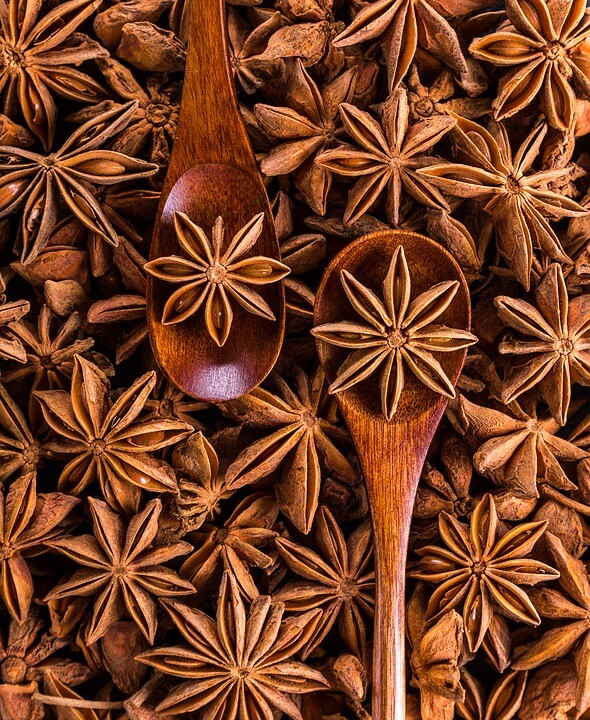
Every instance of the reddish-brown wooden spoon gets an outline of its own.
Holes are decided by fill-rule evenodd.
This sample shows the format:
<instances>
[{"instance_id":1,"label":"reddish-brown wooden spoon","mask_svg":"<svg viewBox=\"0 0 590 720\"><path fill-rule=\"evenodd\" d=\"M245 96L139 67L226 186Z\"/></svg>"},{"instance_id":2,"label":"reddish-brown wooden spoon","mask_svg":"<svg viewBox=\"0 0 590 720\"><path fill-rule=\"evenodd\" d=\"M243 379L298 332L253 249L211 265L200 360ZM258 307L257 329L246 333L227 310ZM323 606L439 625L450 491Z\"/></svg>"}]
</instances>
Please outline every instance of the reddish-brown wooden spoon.
<instances>
[{"instance_id":1,"label":"reddish-brown wooden spoon","mask_svg":"<svg viewBox=\"0 0 590 720\"><path fill-rule=\"evenodd\" d=\"M431 391L408 373L397 411L390 422L386 420L381 409L377 376L336 394L345 420L355 444L364 473L372 515L377 583L373 683L373 720L405 720L405 653L404 649L405 571L409 532L416 489L428 449L448 402L446 398ZM469 292L460 268L448 252L429 239L416 233L400 231L384 231L365 236L349 245L334 258L325 272L316 299L314 326L357 318L341 286L340 271L346 269L357 279L378 294L396 247L403 245L412 280L412 298L440 282L457 279L460 285L452 303L436 322L468 331L470 323ZM349 352L318 339L318 351L329 382L333 381L341 364ZM466 349L445 354L440 363L453 383L457 381L465 359Z\"/></svg>"},{"instance_id":2,"label":"reddish-brown wooden spoon","mask_svg":"<svg viewBox=\"0 0 590 720\"><path fill-rule=\"evenodd\" d=\"M260 212L265 215L262 233L248 254L279 259L279 252L271 209L239 110L229 61L225 15L225 0L190 0L186 8L192 13L187 23L188 51L180 118L161 201L158 221L153 236L150 259L184 254L178 243L174 229L174 212L181 211L209 234L218 216L224 218L226 246L236 232ZM224 402L244 394L260 383L274 365L280 349L284 331L284 291L282 282L259 286L255 289L269 305L276 319L272 321L248 312L233 302L234 317L230 334L225 344L220 348L206 330L203 312L198 312L180 324L166 325L161 323L164 304L174 288L168 283L150 276L147 285L147 311L149 332L156 360L164 373L174 384L193 397L213 402Z\"/></svg>"}]
</instances>

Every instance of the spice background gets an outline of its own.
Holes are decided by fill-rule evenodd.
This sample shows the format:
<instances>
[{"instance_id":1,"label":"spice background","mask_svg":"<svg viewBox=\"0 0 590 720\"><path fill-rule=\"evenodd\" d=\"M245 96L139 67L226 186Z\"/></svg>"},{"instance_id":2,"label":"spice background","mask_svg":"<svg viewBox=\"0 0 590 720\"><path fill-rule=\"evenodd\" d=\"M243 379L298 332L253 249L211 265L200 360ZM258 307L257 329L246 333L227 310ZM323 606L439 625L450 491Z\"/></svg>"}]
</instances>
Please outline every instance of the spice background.
<instances>
[{"instance_id":1,"label":"spice background","mask_svg":"<svg viewBox=\"0 0 590 720\"><path fill-rule=\"evenodd\" d=\"M0 719L5 720L166 720L174 716L206 720L367 720L370 716L374 577L368 507L355 451L319 367L311 331L314 291L328 259L365 232L392 227L424 232L452 252L470 281L475 343L429 455L416 502L408 563L408 719L560 720L590 717L590 201L590 13L583 0L231 0L226 6L233 65L242 113L271 196L287 279L287 333L281 359L264 386L225 406L211 407L182 395L159 375L147 340L144 269L161 186L173 143L182 88L187 15L182 0L0 0Z\"/></svg>"}]
</instances>

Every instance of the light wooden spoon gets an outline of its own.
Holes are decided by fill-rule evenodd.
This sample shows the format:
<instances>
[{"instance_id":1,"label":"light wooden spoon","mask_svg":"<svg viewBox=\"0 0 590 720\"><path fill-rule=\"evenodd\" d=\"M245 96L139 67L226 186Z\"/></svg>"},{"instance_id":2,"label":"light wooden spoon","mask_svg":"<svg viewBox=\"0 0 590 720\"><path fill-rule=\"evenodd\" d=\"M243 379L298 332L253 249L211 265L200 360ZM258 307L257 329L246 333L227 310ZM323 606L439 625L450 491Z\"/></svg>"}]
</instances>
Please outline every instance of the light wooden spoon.
<instances>
[{"instance_id":1,"label":"light wooden spoon","mask_svg":"<svg viewBox=\"0 0 590 720\"><path fill-rule=\"evenodd\" d=\"M179 123L160 205L159 218L153 235L150 259L172 256L186 256L177 239L174 227L174 211L182 211L209 235L218 215L222 217L225 225L226 248L233 235L259 213L264 213L263 232L247 255L264 256L279 260L279 251L270 205L239 110L229 60L224 0L187 0L187 9L192 13L186 24L188 52ZM260 383L272 368L279 353L284 332L285 304L283 282L255 286L255 290L268 304L277 321L251 314L232 301L234 316L230 334L224 345L220 348L206 330L202 309L180 324L163 325L161 321L165 302L176 287L149 275L147 286L147 315L151 342L157 363L168 378L186 393L201 400L224 402L244 394Z\"/></svg>"},{"instance_id":2,"label":"light wooden spoon","mask_svg":"<svg viewBox=\"0 0 590 720\"><path fill-rule=\"evenodd\" d=\"M372 515L377 580L373 683L373 720L405 720L405 656L404 645L405 571L409 532L416 490L427 452L449 399L430 391L408 371L397 411L389 422L382 413L377 375L335 395L355 444L364 473ZM448 252L429 239L416 233L400 231L384 231L365 236L349 245L333 259L326 271L317 294L314 319L314 326L358 319L341 285L341 270L348 270L355 278L378 294L395 250L401 244L404 249L412 280L412 299L441 281L458 280L459 287L451 304L435 322L468 331L470 323L469 292L460 268ZM319 353L328 381L333 383L339 367L350 351L316 338ZM458 350L437 356L453 385L457 381L466 356L466 350Z\"/></svg>"}]
</instances>

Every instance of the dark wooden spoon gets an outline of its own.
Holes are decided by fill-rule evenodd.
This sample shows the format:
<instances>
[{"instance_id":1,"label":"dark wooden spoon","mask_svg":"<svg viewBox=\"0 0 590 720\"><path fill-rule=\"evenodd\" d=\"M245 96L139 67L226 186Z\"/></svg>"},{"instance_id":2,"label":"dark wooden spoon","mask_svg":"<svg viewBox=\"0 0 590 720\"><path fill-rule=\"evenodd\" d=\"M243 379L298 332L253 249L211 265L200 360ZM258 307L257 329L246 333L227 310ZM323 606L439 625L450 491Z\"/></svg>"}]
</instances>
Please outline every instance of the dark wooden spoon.
<instances>
[{"instance_id":1,"label":"dark wooden spoon","mask_svg":"<svg viewBox=\"0 0 590 720\"><path fill-rule=\"evenodd\" d=\"M390 422L382 414L377 377L373 383L369 380L335 394L355 444L364 473L372 515L377 580L373 683L373 720L405 720L405 653L404 649L405 571L409 532L416 490L428 448L448 402L447 398L434 393L408 373L397 411ZM341 286L340 271L346 269L359 281L378 293L396 247L403 245L411 274L413 297L442 281L457 280L460 284L452 303L436 321L451 327L468 330L470 323L470 305L468 289L460 268L448 252L428 238L415 233L400 231L384 231L365 236L349 245L333 259L325 273L316 297L314 325L339 322L353 317L346 317L350 304ZM332 383L348 351L317 339L318 351L328 380ZM466 350L445 353L441 363L452 383L456 383L465 360Z\"/></svg>"},{"instance_id":2,"label":"dark wooden spoon","mask_svg":"<svg viewBox=\"0 0 590 720\"><path fill-rule=\"evenodd\" d=\"M218 216L224 219L227 244L234 234L260 212L265 213L263 231L249 254L279 259L279 251L270 205L239 110L229 61L224 0L190 0L186 8L192 13L186 24L188 51L180 117L169 168L163 189L158 221L153 235L150 259L184 254L177 240L174 229L174 211L181 211L209 234ZM244 394L260 383L275 363L283 339L285 308L283 283L279 282L255 287L277 318L274 322L246 311L236 303L232 303L234 314L231 332L225 344L220 348L207 332L202 313L197 313L180 324L163 325L161 321L164 304L174 288L168 283L150 276L147 285L147 316L151 342L157 363L169 380L192 397L213 402L224 402Z\"/></svg>"}]
</instances>

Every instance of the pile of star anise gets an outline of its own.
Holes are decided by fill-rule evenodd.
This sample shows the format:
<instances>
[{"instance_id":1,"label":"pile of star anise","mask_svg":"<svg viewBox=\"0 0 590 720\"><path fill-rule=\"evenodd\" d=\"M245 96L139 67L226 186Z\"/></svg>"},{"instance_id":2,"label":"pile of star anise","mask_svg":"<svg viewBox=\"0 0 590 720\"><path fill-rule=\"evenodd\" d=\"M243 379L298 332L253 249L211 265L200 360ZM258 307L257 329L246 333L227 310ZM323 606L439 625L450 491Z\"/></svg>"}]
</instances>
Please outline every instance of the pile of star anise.
<instances>
[{"instance_id":1,"label":"pile of star anise","mask_svg":"<svg viewBox=\"0 0 590 720\"><path fill-rule=\"evenodd\" d=\"M553 720L590 717L590 300L590 12L579 0L227 0L229 39L242 113L273 203L283 262L289 266L287 334L281 359L264 386L223 407L196 402L166 383L157 369L146 335L144 264L180 109L189 0L0 0L0 720L280 720L368 720L371 709L372 625L375 583L369 511L359 464L333 394L328 393L311 333L314 293L326 262L346 244L372 229L403 228L427 234L451 252L464 270L472 294L474 344L425 466L412 528L407 587L408 718L430 720Z\"/></svg>"}]
</instances>

